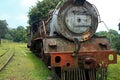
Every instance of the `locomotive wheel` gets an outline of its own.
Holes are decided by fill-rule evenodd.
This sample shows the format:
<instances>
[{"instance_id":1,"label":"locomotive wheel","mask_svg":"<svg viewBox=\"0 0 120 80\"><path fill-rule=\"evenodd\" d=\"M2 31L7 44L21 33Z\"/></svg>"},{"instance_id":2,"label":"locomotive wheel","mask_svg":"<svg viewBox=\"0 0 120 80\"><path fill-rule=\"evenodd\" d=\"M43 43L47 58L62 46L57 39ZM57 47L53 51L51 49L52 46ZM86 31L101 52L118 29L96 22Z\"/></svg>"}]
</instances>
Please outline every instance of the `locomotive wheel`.
<instances>
[{"instance_id":1,"label":"locomotive wheel","mask_svg":"<svg viewBox=\"0 0 120 80\"><path fill-rule=\"evenodd\" d=\"M55 68L50 69L52 70L52 80L62 80L59 78L61 77L57 75L56 70ZM61 73L62 72L58 73L61 74Z\"/></svg>"},{"instance_id":2,"label":"locomotive wheel","mask_svg":"<svg viewBox=\"0 0 120 80\"><path fill-rule=\"evenodd\" d=\"M46 56L44 53L43 48L41 48L41 53L40 54L41 58L47 67L50 66L51 61L50 58L51 60L50 56Z\"/></svg>"}]
</instances>

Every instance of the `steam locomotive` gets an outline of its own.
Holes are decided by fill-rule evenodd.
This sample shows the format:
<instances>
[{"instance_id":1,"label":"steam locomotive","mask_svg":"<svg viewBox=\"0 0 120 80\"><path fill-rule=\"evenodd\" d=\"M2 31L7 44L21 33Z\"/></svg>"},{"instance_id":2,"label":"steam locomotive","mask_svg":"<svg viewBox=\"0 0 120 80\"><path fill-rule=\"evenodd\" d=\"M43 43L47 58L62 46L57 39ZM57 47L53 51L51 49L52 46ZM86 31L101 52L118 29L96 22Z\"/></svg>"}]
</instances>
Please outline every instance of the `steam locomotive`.
<instances>
[{"instance_id":1,"label":"steam locomotive","mask_svg":"<svg viewBox=\"0 0 120 80\"><path fill-rule=\"evenodd\" d=\"M49 16L46 20L42 20L31 25L28 36L28 45L29 49L41 57L46 65L50 68L51 68L52 74L52 80L107 80L107 68L109 64L113 64L117 63L117 56L116 52L112 50L110 44L109 40L105 37L101 36L97 36L95 33L98 26L98 24L100 20L98 11L96 7L87 1L85 0L67 0L63 1L60 1L54 10L49 11Z\"/></svg>"}]
</instances>

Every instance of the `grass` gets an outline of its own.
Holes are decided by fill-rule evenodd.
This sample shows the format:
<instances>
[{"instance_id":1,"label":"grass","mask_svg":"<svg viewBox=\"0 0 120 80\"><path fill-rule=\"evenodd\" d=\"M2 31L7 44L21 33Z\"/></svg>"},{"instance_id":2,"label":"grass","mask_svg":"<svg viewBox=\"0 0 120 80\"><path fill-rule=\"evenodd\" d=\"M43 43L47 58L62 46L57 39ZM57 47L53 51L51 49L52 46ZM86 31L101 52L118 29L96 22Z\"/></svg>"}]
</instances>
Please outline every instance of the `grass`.
<instances>
[{"instance_id":1,"label":"grass","mask_svg":"<svg viewBox=\"0 0 120 80\"><path fill-rule=\"evenodd\" d=\"M120 80L120 76L119 78L120 74L120 56L118 54L118 60L117 64L113 64L108 67L108 80Z\"/></svg>"},{"instance_id":2,"label":"grass","mask_svg":"<svg viewBox=\"0 0 120 80\"><path fill-rule=\"evenodd\" d=\"M4 51L5 53L8 48L8 46L5 47L4 45L0 45L0 55L4 53ZM3 42L3 41L2 40L2 42ZM6 42L5 41L5 43L6 43Z\"/></svg>"},{"instance_id":3,"label":"grass","mask_svg":"<svg viewBox=\"0 0 120 80\"><path fill-rule=\"evenodd\" d=\"M1 72L0 73L0 80L47 80L47 77L50 76L50 72L46 67L42 61L34 55L26 48L26 44L22 43L4 43L3 42L2 47L6 47L5 48L9 46L12 48L15 48L16 50L15 56L14 57L7 67ZM0 47L1 49L1 45Z\"/></svg>"},{"instance_id":4,"label":"grass","mask_svg":"<svg viewBox=\"0 0 120 80\"><path fill-rule=\"evenodd\" d=\"M6 53L6 49L4 49L0 48L0 55L2 55L5 51Z\"/></svg>"}]
</instances>

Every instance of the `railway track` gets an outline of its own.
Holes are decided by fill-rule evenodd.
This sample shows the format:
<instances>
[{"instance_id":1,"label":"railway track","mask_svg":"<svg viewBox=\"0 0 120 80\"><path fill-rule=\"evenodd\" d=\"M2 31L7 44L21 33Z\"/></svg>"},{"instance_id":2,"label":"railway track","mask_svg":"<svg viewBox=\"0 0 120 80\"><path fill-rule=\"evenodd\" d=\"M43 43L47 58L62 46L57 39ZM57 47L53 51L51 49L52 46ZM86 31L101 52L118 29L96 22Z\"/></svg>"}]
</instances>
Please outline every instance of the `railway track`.
<instances>
[{"instance_id":1,"label":"railway track","mask_svg":"<svg viewBox=\"0 0 120 80\"><path fill-rule=\"evenodd\" d=\"M12 59L15 53L15 49L10 48L12 49L8 48L7 50L0 55L0 72L5 68Z\"/></svg>"},{"instance_id":2,"label":"railway track","mask_svg":"<svg viewBox=\"0 0 120 80\"><path fill-rule=\"evenodd\" d=\"M0 57L4 56L9 50L9 49L10 48L6 49L6 51L1 54Z\"/></svg>"}]
</instances>

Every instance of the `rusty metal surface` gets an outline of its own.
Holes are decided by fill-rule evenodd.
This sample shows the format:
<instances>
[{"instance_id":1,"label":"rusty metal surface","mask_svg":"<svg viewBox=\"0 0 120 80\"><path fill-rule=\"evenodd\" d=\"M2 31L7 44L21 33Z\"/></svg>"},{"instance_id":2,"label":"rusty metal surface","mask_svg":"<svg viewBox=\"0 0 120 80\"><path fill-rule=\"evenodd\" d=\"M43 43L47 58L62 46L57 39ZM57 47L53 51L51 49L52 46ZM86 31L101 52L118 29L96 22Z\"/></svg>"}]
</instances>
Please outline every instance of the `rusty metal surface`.
<instances>
[{"instance_id":1,"label":"rusty metal surface","mask_svg":"<svg viewBox=\"0 0 120 80\"><path fill-rule=\"evenodd\" d=\"M109 50L107 51L98 51L84 52L79 52L78 57L72 57L72 53L74 52L63 52L55 53L51 54L51 66L54 67L80 67L89 68L104 67L108 67L109 64L113 64L117 63L117 55L115 51L111 51ZM59 56L60 58L60 62L56 62L55 58ZM112 58L111 60L111 56L112 54Z\"/></svg>"},{"instance_id":2,"label":"rusty metal surface","mask_svg":"<svg viewBox=\"0 0 120 80\"><path fill-rule=\"evenodd\" d=\"M44 47L44 51L45 53L56 52L60 52L73 51L75 46L74 43L72 43L64 39L56 38L48 38L43 40ZM55 47L49 46L53 44L57 46Z\"/></svg>"},{"instance_id":3,"label":"rusty metal surface","mask_svg":"<svg viewBox=\"0 0 120 80\"><path fill-rule=\"evenodd\" d=\"M104 37L93 37L95 38L91 38L90 40L83 43L81 43L80 49L77 55L75 56L73 56L74 50L75 50L75 46L74 42L71 42L65 39L59 38L47 38L43 40L44 49L44 53L47 55L50 54L51 58L51 66L54 67L69 67L67 68L72 67L79 67L88 69L100 67L108 67L109 64L113 64L117 63L117 53L115 51L111 50L109 43L109 41Z\"/></svg>"},{"instance_id":4,"label":"rusty metal surface","mask_svg":"<svg viewBox=\"0 0 120 80\"><path fill-rule=\"evenodd\" d=\"M65 52L74 51L75 50L75 46L74 42L71 42L65 39L61 38L47 38L43 40L44 47L44 51L45 53L60 52ZM109 50L110 49L110 45L108 40L105 38L91 38L90 40L85 42L81 43L80 51L83 51L81 52L86 51L84 52L88 51L92 51L105 50ZM57 47L49 46L51 45L55 45Z\"/></svg>"}]
</instances>

